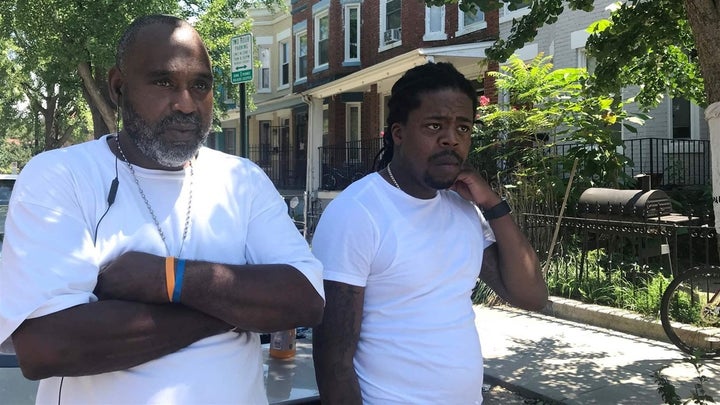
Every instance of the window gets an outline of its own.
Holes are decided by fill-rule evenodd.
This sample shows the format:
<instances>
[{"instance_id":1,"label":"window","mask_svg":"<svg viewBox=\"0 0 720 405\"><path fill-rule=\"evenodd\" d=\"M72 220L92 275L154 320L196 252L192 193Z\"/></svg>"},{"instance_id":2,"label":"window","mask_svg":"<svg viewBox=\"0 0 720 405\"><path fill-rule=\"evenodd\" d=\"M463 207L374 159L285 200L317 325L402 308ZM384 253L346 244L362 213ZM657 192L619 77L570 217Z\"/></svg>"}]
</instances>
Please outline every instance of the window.
<instances>
[{"instance_id":1,"label":"window","mask_svg":"<svg viewBox=\"0 0 720 405\"><path fill-rule=\"evenodd\" d=\"M232 155L236 155L236 132L235 128L223 128L223 132L225 143L225 152Z\"/></svg>"},{"instance_id":2,"label":"window","mask_svg":"<svg viewBox=\"0 0 720 405\"><path fill-rule=\"evenodd\" d=\"M487 27L484 13L480 10L476 8L472 11L466 12L459 10L458 15L458 30L457 35L460 35L479 30Z\"/></svg>"},{"instance_id":3,"label":"window","mask_svg":"<svg viewBox=\"0 0 720 405\"><path fill-rule=\"evenodd\" d=\"M447 35L445 33L445 6L434 6L432 7L426 7L425 30L425 34L422 39L426 41L437 40L442 40L447 39Z\"/></svg>"},{"instance_id":4,"label":"window","mask_svg":"<svg viewBox=\"0 0 720 405\"><path fill-rule=\"evenodd\" d=\"M290 51L290 47L288 42L281 42L279 45L279 71L278 77L279 87L285 87L289 85L289 67Z\"/></svg>"},{"instance_id":5,"label":"window","mask_svg":"<svg viewBox=\"0 0 720 405\"><path fill-rule=\"evenodd\" d=\"M329 17L327 11L321 14L318 14L315 18L315 67L317 68L328 64L329 34Z\"/></svg>"},{"instance_id":6,"label":"window","mask_svg":"<svg viewBox=\"0 0 720 405\"><path fill-rule=\"evenodd\" d=\"M386 11L385 15L386 19L386 29L401 28L401 0L386 0Z\"/></svg>"},{"instance_id":7,"label":"window","mask_svg":"<svg viewBox=\"0 0 720 405\"><path fill-rule=\"evenodd\" d=\"M688 100L681 98L672 98L672 121L673 131L672 135L674 139L691 139L691 112L690 103Z\"/></svg>"},{"instance_id":8,"label":"window","mask_svg":"<svg viewBox=\"0 0 720 405\"><path fill-rule=\"evenodd\" d=\"M270 143L271 121L261 120L263 121L259 121L259 160L258 162L261 167L268 166L270 163L270 155L271 145Z\"/></svg>"},{"instance_id":9,"label":"window","mask_svg":"<svg viewBox=\"0 0 720 405\"><path fill-rule=\"evenodd\" d=\"M271 62L270 50L266 47L262 47L259 49L260 71L258 77L258 92L270 92L270 60Z\"/></svg>"},{"instance_id":10,"label":"window","mask_svg":"<svg viewBox=\"0 0 720 405\"><path fill-rule=\"evenodd\" d=\"M222 95L223 103L231 107L228 108L234 108L235 102L233 95L231 91L229 91L229 88L222 85L217 85L217 86L219 90Z\"/></svg>"},{"instance_id":11,"label":"window","mask_svg":"<svg viewBox=\"0 0 720 405\"><path fill-rule=\"evenodd\" d=\"M348 162L359 162L361 158L359 145L361 125L361 120L360 103L348 103L347 105L346 116L347 121L346 124L346 141L348 142L348 146L346 149L348 154L347 159Z\"/></svg>"},{"instance_id":12,"label":"window","mask_svg":"<svg viewBox=\"0 0 720 405\"><path fill-rule=\"evenodd\" d=\"M500 22L510 21L514 18L518 18L528 13L529 13L532 0L525 0L516 6L516 10L510 10L508 3L503 3L503 7L500 8L499 11Z\"/></svg>"},{"instance_id":13,"label":"window","mask_svg":"<svg viewBox=\"0 0 720 405\"><path fill-rule=\"evenodd\" d=\"M401 0L381 0L380 25L380 36L381 46L389 45L395 43L399 43L401 40Z\"/></svg>"},{"instance_id":14,"label":"window","mask_svg":"<svg viewBox=\"0 0 720 405\"><path fill-rule=\"evenodd\" d=\"M307 62L308 64L307 57L308 48L307 43L307 32L301 32L296 35L296 73L296 80L300 80L307 77Z\"/></svg>"},{"instance_id":15,"label":"window","mask_svg":"<svg viewBox=\"0 0 720 405\"><path fill-rule=\"evenodd\" d=\"M585 48L579 48L576 50L577 54L577 68L585 68L589 73L593 73L596 65L596 61L593 57L588 58Z\"/></svg>"},{"instance_id":16,"label":"window","mask_svg":"<svg viewBox=\"0 0 720 405\"><path fill-rule=\"evenodd\" d=\"M328 104L324 104L322 114L322 145L328 145L329 139L329 108Z\"/></svg>"},{"instance_id":17,"label":"window","mask_svg":"<svg viewBox=\"0 0 720 405\"><path fill-rule=\"evenodd\" d=\"M344 18L345 52L345 62L358 62L360 59L360 5L349 5L345 7Z\"/></svg>"}]
</instances>

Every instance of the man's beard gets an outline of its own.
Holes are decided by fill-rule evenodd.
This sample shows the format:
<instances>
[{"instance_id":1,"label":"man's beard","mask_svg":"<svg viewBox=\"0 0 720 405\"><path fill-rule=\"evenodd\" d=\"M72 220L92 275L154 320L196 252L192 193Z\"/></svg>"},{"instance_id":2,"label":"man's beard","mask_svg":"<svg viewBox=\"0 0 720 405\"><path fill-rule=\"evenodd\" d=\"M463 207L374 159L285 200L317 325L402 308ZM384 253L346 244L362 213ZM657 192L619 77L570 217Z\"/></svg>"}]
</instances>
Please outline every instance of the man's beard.
<instances>
[{"instance_id":1,"label":"man's beard","mask_svg":"<svg viewBox=\"0 0 720 405\"><path fill-rule=\"evenodd\" d=\"M455 182L457 178L449 179L440 179L432 177L429 173L425 172L424 181L426 185L434 189L438 190L442 190L450 188ZM457 152L449 150L450 151L441 152L430 157L429 162L443 158L447 159L447 155L457 159L458 164L461 168L464 161L460 155Z\"/></svg>"},{"instance_id":2,"label":"man's beard","mask_svg":"<svg viewBox=\"0 0 720 405\"><path fill-rule=\"evenodd\" d=\"M123 111L123 128L138 148L142 154L156 162L162 166L175 168L182 166L194 157L209 135L210 123L203 124L199 114L185 114L177 112L164 118L156 125L152 126L145 122L129 103L125 103ZM194 142L183 144L172 144L162 137L162 133L169 127L177 124L185 125L190 124L194 126Z\"/></svg>"}]
</instances>

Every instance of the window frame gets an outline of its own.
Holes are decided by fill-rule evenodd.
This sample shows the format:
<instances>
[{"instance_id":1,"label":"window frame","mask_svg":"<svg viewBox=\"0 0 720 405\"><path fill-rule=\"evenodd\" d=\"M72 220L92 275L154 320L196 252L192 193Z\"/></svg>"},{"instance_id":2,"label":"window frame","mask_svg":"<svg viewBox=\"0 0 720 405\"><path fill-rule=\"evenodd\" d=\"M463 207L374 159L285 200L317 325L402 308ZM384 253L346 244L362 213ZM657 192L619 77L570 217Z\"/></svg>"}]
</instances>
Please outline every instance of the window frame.
<instances>
[{"instance_id":1,"label":"window frame","mask_svg":"<svg viewBox=\"0 0 720 405\"><path fill-rule=\"evenodd\" d=\"M278 42L278 89L283 89L288 88L291 80L290 69L291 50L289 41L286 40ZM286 81L283 81L283 76L285 72L287 75Z\"/></svg>"},{"instance_id":2,"label":"window frame","mask_svg":"<svg viewBox=\"0 0 720 405\"><path fill-rule=\"evenodd\" d=\"M476 13L482 14L482 20L476 21L470 24L465 25L465 17L467 13L463 12L458 6L458 31L456 32L456 36L464 35L473 32L483 29L487 28L487 22L485 18L485 13L478 9L477 9Z\"/></svg>"},{"instance_id":3,"label":"window frame","mask_svg":"<svg viewBox=\"0 0 720 405\"><path fill-rule=\"evenodd\" d=\"M313 72L327 68L329 64L330 54L329 56L330 40L330 22L328 9L314 15L314 66ZM323 63L320 59L321 55L320 33L321 33L320 27L322 18L327 20L327 37L321 40L325 42L325 57L326 59Z\"/></svg>"},{"instance_id":4,"label":"window frame","mask_svg":"<svg viewBox=\"0 0 720 405\"><path fill-rule=\"evenodd\" d=\"M425 7L425 32L423 36L423 40L425 41L446 40L447 38L445 19L446 19L446 9L445 5L441 6L437 6ZM431 25L432 19L434 15L432 14L433 10L439 10L439 19L440 29L437 31L431 31Z\"/></svg>"},{"instance_id":5,"label":"window frame","mask_svg":"<svg viewBox=\"0 0 720 405\"><path fill-rule=\"evenodd\" d=\"M272 86L271 70L272 62L272 53L269 47L265 46L260 46L258 50L260 65L258 69L257 82L257 93L267 93L271 92ZM264 83L266 79L267 83Z\"/></svg>"},{"instance_id":6,"label":"window frame","mask_svg":"<svg viewBox=\"0 0 720 405\"><path fill-rule=\"evenodd\" d=\"M379 25L379 50L381 51L393 48L402 45L402 0L380 0ZM392 1L399 1L400 6L398 11L400 15L400 23L399 27L387 27L387 3ZM399 29L400 35L400 40L395 42L385 43L385 32L391 29L395 29Z\"/></svg>"},{"instance_id":7,"label":"window frame","mask_svg":"<svg viewBox=\"0 0 720 405\"><path fill-rule=\"evenodd\" d=\"M345 136L346 144L350 145L350 142L361 141L362 137L362 102L347 102L345 107L346 109L346 131ZM351 152L353 152L349 146L346 150L346 162L351 163L358 163L362 161L362 149L356 149L356 156L351 156ZM352 128L351 121L352 116L351 112L353 109L357 109L357 128ZM351 130L356 129L356 139L353 140Z\"/></svg>"},{"instance_id":8,"label":"window frame","mask_svg":"<svg viewBox=\"0 0 720 405\"><path fill-rule=\"evenodd\" d=\"M503 3L503 7L499 8L499 23L502 23L511 21L514 19L518 19L530 12L531 0L526 0L528 4L513 11L509 10L508 3Z\"/></svg>"},{"instance_id":9,"label":"window frame","mask_svg":"<svg viewBox=\"0 0 720 405\"><path fill-rule=\"evenodd\" d=\"M344 19L343 23L344 29L344 63L360 63L361 47L361 12L360 4L346 4L343 11ZM350 13L353 9L357 14L355 31L356 39L356 56L354 57L350 56L351 48L350 36L352 31Z\"/></svg>"},{"instance_id":10,"label":"window frame","mask_svg":"<svg viewBox=\"0 0 720 405\"><path fill-rule=\"evenodd\" d=\"M236 128L232 127L233 128L227 128L223 127L222 130L224 138L224 152L225 152L231 155L236 155L237 151L236 150L236 137L237 135Z\"/></svg>"},{"instance_id":11,"label":"window frame","mask_svg":"<svg viewBox=\"0 0 720 405\"><path fill-rule=\"evenodd\" d=\"M308 39L307 30L298 31L295 35L295 83L308 80L307 79L309 65L308 56ZM303 55L300 54L301 47L300 45L303 36L305 40L305 54ZM301 59L304 55L304 68L305 72L302 75L301 69L303 68L303 64Z\"/></svg>"}]
</instances>

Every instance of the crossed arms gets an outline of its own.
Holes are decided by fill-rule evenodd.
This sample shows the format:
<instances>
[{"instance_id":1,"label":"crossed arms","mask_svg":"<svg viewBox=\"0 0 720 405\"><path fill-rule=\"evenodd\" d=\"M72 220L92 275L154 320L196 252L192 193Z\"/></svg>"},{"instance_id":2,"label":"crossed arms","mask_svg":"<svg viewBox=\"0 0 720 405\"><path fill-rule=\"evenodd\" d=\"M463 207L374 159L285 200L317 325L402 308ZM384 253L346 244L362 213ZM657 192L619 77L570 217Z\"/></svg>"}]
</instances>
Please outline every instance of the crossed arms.
<instances>
[{"instance_id":1,"label":"crossed arms","mask_svg":"<svg viewBox=\"0 0 720 405\"><path fill-rule=\"evenodd\" d=\"M127 252L111 263L100 275L95 292L100 301L76 306L37 318L28 319L11 335L24 376L31 379L40 379L52 376L70 376L89 375L126 369L176 351L200 339L237 328L247 331L271 331L318 323L322 315L323 300L303 274L291 266L279 264L257 265L228 265L196 261L187 261L181 304L169 304L165 290L163 257L137 252ZM283 294L271 294L280 290Z\"/></svg>"}]
</instances>

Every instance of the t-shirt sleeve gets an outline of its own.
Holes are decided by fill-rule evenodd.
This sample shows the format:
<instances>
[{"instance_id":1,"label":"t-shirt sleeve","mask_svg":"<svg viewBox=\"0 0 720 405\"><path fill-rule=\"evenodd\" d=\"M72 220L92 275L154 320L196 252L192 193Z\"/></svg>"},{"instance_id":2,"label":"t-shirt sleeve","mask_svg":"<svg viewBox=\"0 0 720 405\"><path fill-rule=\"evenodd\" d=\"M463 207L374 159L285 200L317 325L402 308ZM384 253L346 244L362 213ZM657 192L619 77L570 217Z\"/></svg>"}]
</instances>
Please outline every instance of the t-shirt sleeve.
<instances>
[{"instance_id":1,"label":"t-shirt sleeve","mask_svg":"<svg viewBox=\"0 0 720 405\"><path fill-rule=\"evenodd\" d=\"M260 168L256 168L257 172L253 181L257 192L252 202L252 209L245 249L248 263L281 263L291 265L303 274L313 286L320 296L324 298L324 292L322 278L322 264L311 252L307 242L297 228L288 214L287 205L270 180Z\"/></svg>"},{"instance_id":2,"label":"t-shirt sleeve","mask_svg":"<svg viewBox=\"0 0 720 405\"><path fill-rule=\"evenodd\" d=\"M57 166L47 166L43 173L38 173L35 165L29 164L16 182L5 225L5 233L0 268L0 352L12 352L9 337L25 319L38 317L97 300L93 293L97 277L97 265L91 235L77 208L77 202L72 191L72 176L62 175L55 176Z\"/></svg>"},{"instance_id":3,"label":"t-shirt sleeve","mask_svg":"<svg viewBox=\"0 0 720 405\"><path fill-rule=\"evenodd\" d=\"M314 254L324 264L323 279L340 282L365 288L370 272L374 249L377 242L376 229L372 218L362 205L353 199L338 197L330 203L323 212L312 240L312 249Z\"/></svg>"},{"instance_id":4,"label":"t-shirt sleeve","mask_svg":"<svg viewBox=\"0 0 720 405\"><path fill-rule=\"evenodd\" d=\"M493 231L488 221L484 217L479 209L477 209L478 214L483 235L485 243L484 249L496 242L496 239Z\"/></svg>"}]
</instances>

